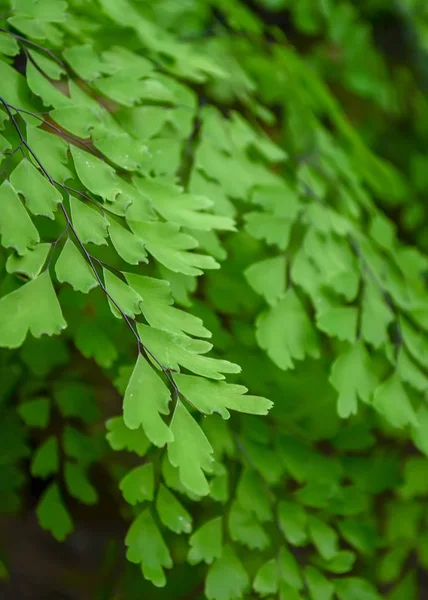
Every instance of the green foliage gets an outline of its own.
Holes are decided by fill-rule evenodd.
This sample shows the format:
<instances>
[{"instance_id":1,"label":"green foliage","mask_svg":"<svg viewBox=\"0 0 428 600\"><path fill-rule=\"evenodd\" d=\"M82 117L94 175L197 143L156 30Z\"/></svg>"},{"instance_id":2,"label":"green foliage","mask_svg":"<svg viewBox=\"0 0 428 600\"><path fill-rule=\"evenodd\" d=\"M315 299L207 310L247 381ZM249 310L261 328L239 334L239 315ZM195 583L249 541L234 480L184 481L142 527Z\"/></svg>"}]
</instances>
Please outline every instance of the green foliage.
<instances>
[{"instance_id":1,"label":"green foliage","mask_svg":"<svg viewBox=\"0 0 428 600\"><path fill-rule=\"evenodd\" d=\"M61 542L71 534L81 503L94 512L111 494L128 529L125 540L132 577L119 577L117 597L152 597L154 587L166 587L164 598L181 597L173 578L189 575L190 598L202 593L209 600L273 599L352 600L417 597L418 582L413 569L428 567L428 538L425 502L428 495L428 316L425 196L428 185L425 169L428 111L419 64L396 65L375 45L368 19L390 3L293 0L223 1L47 0L0 0L4 27L0 33L0 156L2 180L0 184L0 332L1 362L0 511L11 514L22 510L30 478L42 485L35 509L40 525ZM400 21L415 31L417 52L426 52L426 16L416 4L400 0L394 7ZM282 28L269 25L276 16L290 24L297 43L292 46Z\"/></svg>"}]
</instances>

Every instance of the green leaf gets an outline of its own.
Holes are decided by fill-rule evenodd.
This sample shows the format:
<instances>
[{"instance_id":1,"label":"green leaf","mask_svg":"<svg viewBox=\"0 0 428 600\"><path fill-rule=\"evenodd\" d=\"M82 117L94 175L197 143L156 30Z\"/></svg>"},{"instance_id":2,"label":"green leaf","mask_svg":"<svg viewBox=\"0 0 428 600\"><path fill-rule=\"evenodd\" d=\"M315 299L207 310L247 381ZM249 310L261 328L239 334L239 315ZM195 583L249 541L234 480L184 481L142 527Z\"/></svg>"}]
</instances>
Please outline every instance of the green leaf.
<instances>
[{"instance_id":1,"label":"green leaf","mask_svg":"<svg viewBox=\"0 0 428 600\"><path fill-rule=\"evenodd\" d=\"M332 367L330 381L335 388L339 392L338 409L339 416L345 418L357 413L357 403L359 397L364 403L369 403L377 383L376 378L372 370L369 355L362 341L359 341L339 355Z\"/></svg>"},{"instance_id":2,"label":"green leaf","mask_svg":"<svg viewBox=\"0 0 428 600\"><path fill-rule=\"evenodd\" d=\"M84 504L91 505L96 503L98 499L98 495L96 490L89 480L83 467L72 462L66 461L64 468L64 477L67 488L71 496L72 496Z\"/></svg>"},{"instance_id":3,"label":"green leaf","mask_svg":"<svg viewBox=\"0 0 428 600\"><path fill-rule=\"evenodd\" d=\"M115 450L127 450L135 453L139 456L144 456L150 446L150 442L146 436L142 428L131 430L124 423L122 417L115 417L107 421L106 426L108 430L108 433L106 437L111 447Z\"/></svg>"},{"instance_id":4,"label":"green leaf","mask_svg":"<svg viewBox=\"0 0 428 600\"><path fill-rule=\"evenodd\" d=\"M107 269L103 268L105 286L112 300L109 297L109 305L113 314L117 318L121 318L121 314L118 309L118 307L128 316L132 318L141 311L142 298L125 282Z\"/></svg>"},{"instance_id":5,"label":"green leaf","mask_svg":"<svg viewBox=\"0 0 428 600\"><path fill-rule=\"evenodd\" d=\"M187 333L199 337L210 337L211 333L204 327L201 319L174 307L170 306L173 301L171 295L169 282L159 279L128 273L125 276L130 286L143 298L142 311L148 323L153 327L174 333L179 334Z\"/></svg>"},{"instance_id":6,"label":"green leaf","mask_svg":"<svg viewBox=\"0 0 428 600\"><path fill-rule=\"evenodd\" d=\"M129 224L134 233L143 241L147 250L153 257L168 269L174 272L192 276L197 276L203 273L202 269L215 269L219 268L219 264L210 256L203 255L188 251L195 248L197 244L196 240L192 237L179 231L179 227L171 223L151 222L145 222L135 221L128 219Z\"/></svg>"},{"instance_id":7,"label":"green leaf","mask_svg":"<svg viewBox=\"0 0 428 600\"><path fill-rule=\"evenodd\" d=\"M289 289L283 299L273 307L259 315L256 322L257 328L256 334L258 343L267 353L269 357L278 367L284 370L294 368L294 360L303 360L306 356L319 357L319 352L316 334L311 322L294 290Z\"/></svg>"},{"instance_id":8,"label":"green leaf","mask_svg":"<svg viewBox=\"0 0 428 600\"><path fill-rule=\"evenodd\" d=\"M45 243L35 245L34 249L30 250L22 256L14 254L10 254L6 263L6 269L8 273L17 273L21 275L25 275L30 278L33 279L39 275L47 259L49 251L51 248L51 244Z\"/></svg>"},{"instance_id":9,"label":"green leaf","mask_svg":"<svg viewBox=\"0 0 428 600\"><path fill-rule=\"evenodd\" d=\"M391 309L386 302L385 298L381 294L376 286L372 283L366 282L365 284L362 304L361 331L363 338L377 349L387 342L389 338L388 333L388 328L394 319L394 315Z\"/></svg>"},{"instance_id":10,"label":"green leaf","mask_svg":"<svg viewBox=\"0 0 428 600\"><path fill-rule=\"evenodd\" d=\"M100 212L96 209L91 208L90 206L70 195L70 205L73 224L80 239L84 244L90 242L97 245L102 245L107 244L106 240L107 236L107 228L108 222Z\"/></svg>"},{"instance_id":11,"label":"green leaf","mask_svg":"<svg viewBox=\"0 0 428 600\"><path fill-rule=\"evenodd\" d=\"M68 167L68 145L65 140L51 132L45 131L39 127L27 126L27 141L29 145L35 153L49 174L58 182L63 183L68 179L72 178L72 173Z\"/></svg>"},{"instance_id":12,"label":"green leaf","mask_svg":"<svg viewBox=\"0 0 428 600\"><path fill-rule=\"evenodd\" d=\"M144 577L150 581L157 587L164 587L166 583L164 568L172 568L173 564L169 551L157 527L149 509L146 509L135 519L128 531L125 542L128 547L126 558L133 563L140 564Z\"/></svg>"},{"instance_id":13,"label":"green leaf","mask_svg":"<svg viewBox=\"0 0 428 600\"><path fill-rule=\"evenodd\" d=\"M75 345L86 358L93 358L101 367L108 368L112 366L118 356L118 350L99 322L90 317L86 317L81 320L77 328L74 340Z\"/></svg>"},{"instance_id":14,"label":"green leaf","mask_svg":"<svg viewBox=\"0 0 428 600\"><path fill-rule=\"evenodd\" d=\"M255 238L266 241L267 244L276 246L281 250L286 250L288 246L290 238L292 226L292 222L286 218L265 213L253 212L245 215L246 226L245 227L249 234Z\"/></svg>"},{"instance_id":15,"label":"green leaf","mask_svg":"<svg viewBox=\"0 0 428 600\"><path fill-rule=\"evenodd\" d=\"M45 176L40 173L29 161L24 159L18 165L13 171L10 177L10 180L16 191L23 195L26 204L28 208L33 214L45 216L54 220L54 214L57 208L57 204L62 202L62 195L48 180Z\"/></svg>"},{"instance_id":16,"label":"green leaf","mask_svg":"<svg viewBox=\"0 0 428 600\"><path fill-rule=\"evenodd\" d=\"M167 442L173 442L173 435L170 429L162 419L160 415L169 415L170 391L160 377L149 364L140 353L126 389L123 406L123 417L125 425L130 429L136 429L141 426L148 438L154 445L162 448Z\"/></svg>"},{"instance_id":17,"label":"green leaf","mask_svg":"<svg viewBox=\"0 0 428 600\"><path fill-rule=\"evenodd\" d=\"M270 540L263 528L253 515L248 512L235 501L232 505L229 512L228 525L231 539L244 545L253 550L255 549L262 550L266 549L270 544Z\"/></svg>"},{"instance_id":18,"label":"green leaf","mask_svg":"<svg viewBox=\"0 0 428 600\"><path fill-rule=\"evenodd\" d=\"M41 397L21 403L17 409L20 416L28 427L33 427L44 428L48 425L50 414L50 402L48 398Z\"/></svg>"},{"instance_id":19,"label":"green leaf","mask_svg":"<svg viewBox=\"0 0 428 600\"><path fill-rule=\"evenodd\" d=\"M92 289L98 285L98 283L88 263L78 250L73 242L68 238L65 243L55 265L55 271L58 281L64 283L69 283L75 290L87 293Z\"/></svg>"},{"instance_id":20,"label":"green leaf","mask_svg":"<svg viewBox=\"0 0 428 600\"><path fill-rule=\"evenodd\" d=\"M417 390L424 393L428 388L428 378L412 359L402 345L399 351L397 362L397 371L402 381L407 383Z\"/></svg>"},{"instance_id":21,"label":"green leaf","mask_svg":"<svg viewBox=\"0 0 428 600\"><path fill-rule=\"evenodd\" d=\"M380 600L381 597L373 586L368 581L355 577L351 577L349 578L339 579L335 582L336 594L340 600Z\"/></svg>"},{"instance_id":22,"label":"green leaf","mask_svg":"<svg viewBox=\"0 0 428 600\"><path fill-rule=\"evenodd\" d=\"M121 480L119 486L125 500L131 505L135 505L146 500L152 501L154 497L154 486L155 482L154 477L154 469L152 463L146 463L129 471Z\"/></svg>"},{"instance_id":23,"label":"green leaf","mask_svg":"<svg viewBox=\"0 0 428 600\"><path fill-rule=\"evenodd\" d=\"M332 600L335 589L334 584L325 577L319 570L312 566L308 565L304 571L305 578L310 594L311 600Z\"/></svg>"},{"instance_id":24,"label":"green leaf","mask_svg":"<svg viewBox=\"0 0 428 600\"><path fill-rule=\"evenodd\" d=\"M59 464L58 442L56 437L52 436L40 445L37 449L33 456L33 459L31 465L31 474L35 477L47 478L49 476L58 472Z\"/></svg>"},{"instance_id":25,"label":"green leaf","mask_svg":"<svg viewBox=\"0 0 428 600\"><path fill-rule=\"evenodd\" d=\"M286 272L286 268L287 264L285 256L277 256L277 257L265 259L253 264L247 268L244 274L251 287L258 293L263 296L268 303L273 307L285 293L287 281Z\"/></svg>"},{"instance_id":26,"label":"green leaf","mask_svg":"<svg viewBox=\"0 0 428 600\"><path fill-rule=\"evenodd\" d=\"M136 265L142 262L147 262L147 254L143 242L129 231L120 225L113 219L108 219L108 228L111 241L118 254L122 259L131 264Z\"/></svg>"},{"instance_id":27,"label":"green leaf","mask_svg":"<svg viewBox=\"0 0 428 600\"><path fill-rule=\"evenodd\" d=\"M203 496L209 494L209 487L204 472L212 473L214 459L212 455L213 450L202 430L183 405L178 399L171 423L170 428L174 437L173 441L168 443L168 457L171 465L179 469L180 479L184 486L192 492L197 495Z\"/></svg>"},{"instance_id":28,"label":"green leaf","mask_svg":"<svg viewBox=\"0 0 428 600\"><path fill-rule=\"evenodd\" d=\"M278 505L278 518L281 529L285 537L289 543L295 546L303 546L307 541L307 515L304 508L300 504L282 501Z\"/></svg>"},{"instance_id":29,"label":"green leaf","mask_svg":"<svg viewBox=\"0 0 428 600\"><path fill-rule=\"evenodd\" d=\"M9 34L1 32L0 35L0 52L8 56L15 56L20 53L20 49L16 39Z\"/></svg>"},{"instance_id":30,"label":"green leaf","mask_svg":"<svg viewBox=\"0 0 428 600\"><path fill-rule=\"evenodd\" d=\"M63 56L67 62L77 74L82 79L91 81L101 76L104 71L105 67L102 60L95 52L91 44L84 44L79 46L74 46L67 48L63 51Z\"/></svg>"},{"instance_id":31,"label":"green leaf","mask_svg":"<svg viewBox=\"0 0 428 600\"><path fill-rule=\"evenodd\" d=\"M87 384L72 380L65 380L56 381L54 387L54 398L61 414L65 417L74 417L81 420L85 423L90 424L96 422L100 417L100 412L96 404L96 399L92 389Z\"/></svg>"},{"instance_id":32,"label":"green leaf","mask_svg":"<svg viewBox=\"0 0 428 600\"><path fill-rule=\"evenodd\" d=\"M400 428L410 424L416 427L418 426L418 421L417 416L410 400L403 386L397 373L394 373L381 384L377 388L374 394L373 406L380 414L384 416L389 423L394 427Z\"/></svg>"},{"instance_id":33,"label":"green leaf","mask_svg":"<svg viewBox=\"0 0 428 600\"><path fill-rule=\"evenodd\" d=\"M165 486L161 484L158 491L156 501L156 509L162 523L169 529L178 534L183 533L190 533L192 529L192 518L188 512L177 499Z\"/></svg>"},{"instance_id":34,"label":"green leaf","mask_svg":"<svg viewBox=\"0 0 428 600\"><path fill-rule=\"evenodd\" d=\"M0 186L0 197L2 208L0 212L0 224L1 244L7 248L12 248L16 250L18 254L23 255L30 249L34 248L40 240L39 234L27 212L20 200L18 195L7 179Z\"/></svg>"},{"instance_id":35,"label":"green leaf","mask_svg":"<svg viewBox=\"0 0 428 600\"><path fill-rule=\"evenodd\" d=\"M264 596L271 594L275 594L278 592L279 576L277 561L274 559L270 559L260 567L256 574L253 584L253 588L259 595Z\"/></svg>"},{"instance_id":36,"label":"green leaf","mask_svg":"<svg viewBox=\"0 0 428 600\"><path fill-rule=\"evenodd\" d=\"M149 197L154 207L157 211L165 220L187 228L209 231L217 229L224 230L234 230L234 225L233 220L227 217L210 214L202 211L212 207L214 203L208 198L204 196L185 194L181 193L181 190L175 186L154 181L143 180L136 185L143 193Z\"/></svg>"},{"instance_id":37,"label":"green leaf","mask_svg":"<svg viewBox=\"0 0 428 600\"><path fill-rule=\"evenodd\" d=\"M320 519L313 516L311 516L308 522L309 534L311 539L318 551L324 559L328 561L334 558L338 551L338 535L334 530L334 529Z\"/></svg>"},{"instance_id":38,"label":"green leaf","mask_svg":"<svg viewBox=\"0 0 428 600\"><path fill-rule=\"evenodd\" d=\"M73 524L69 514L63 502L58 485L56 483L52 483L43 494L37 506L36 513L41 527L51 532L54 537L59 541L63 541L73 531Z\"/></svg>"},{"instance_id":39,"label":"green leaf","mask_svg":"<svg viewBox=\"0 0 428 600\"><path fill-rule=\"evenodd\" d=\"M97 86L101 93L124 106L131 107L135 104L144 99L156 102L174 103L175 98L171 91L159 81L152 79L141 79L137 76L130 77L128 73L117 73L117 74L97 80Z\"/></svg>"},{"instance_id":40,"label":"green leaf","mask_svg":"<svg viewBox=\"0 0 428 600\"><path fill-rule=\"evenodd\" d=\"M356 558L356 556L354 552L347 550L342 550L337 553L333 560L329 561L324 561L320 558L317 562L322 569L327 570L333 573L338 574L343 574L349 572L352 568Z\"/></svg>"},{"instance_id":41,"label":"green leaf","mask_svg":"<svg viewBox=\"0 0 428 600\"><path fill-rule=\"evenodd\" d=\"M165 368L166 367L178 372L179 365L199 375L218 380L225 378L223 373L235 373L240 372L240 368L235 364L228 361L202 356L211 349L212 345L204 340L197 340L181 335L176 335L144 325L138 324L137 328L142 342L162 364Z\"/></svg>"},{"instance_id":42,"label":"green leaf","mask_svg":"<svg viewBox=\"0 0 428 600\"><path fill-rule=\"evenodd\" d=\"M208 572L205 585L205 594L208 600L238 600L242 598L250 583L248 575L239 559L230 544L223 547L221 558L216 559L209 569Z\"/></svg>"},{"instance_id":43,"label":"green leaf","mask_svg":"<svg viewBox=\"0 0 428 600\"><path fill-rule=\"evenodd\" d=\"M28 61L26 69L26 76L28 85L32 92L41 98L44 105L48 107L52 106L60 108L64 106L66 107L70 106L70 98L64 94L46 78L32 62Z\"/></svg>"},{"instance_id":44,"label":"green leaf","mask_svg":"<svg viewBox=\"0 0 428 600\"><path fill-rule=\"evenodd\" d=\"M236 497L239 503L246 511L254 514L258 520L262 523L272 520L273 516L271 505L272 499L272 495L262 479L256 471L248 469L244 469L241 475L236 491Z\"/></svg>"},{"instance_id":45,"label":"green leaf","mask_svg":"<svg viewBox=\"0 0 428 600\"><path fill-rule=\"evenodd\" d=\"M114 202L121 191L118 178L113 168L91 153L84 151L72 145L70 149L78 177L86 189L95 194L110 202Z\"/></svg>"},{"instance_id":46,"label":"green leaf","mask_svg":"<svg viewBox=\"0 0 428 600\"><path fill-rule=\"evenodd\" d=\"M303 582L299 566L293 554L284 547L282 547L279 554L278 563L280 578L294 590L300 590L303 586Z\"/></svg>"},{"instance_id":47,"label":"green leaf","mask_svg":"<svg viewBox=\"0 0 428 600\"><path fill-rule=\"evenodd\" d=\"M222 521L222 517L217 517L206 522L191 535L189 539L190 548L188 555L188 562L193 565L203 561L208 564L212 564L213 560L220 558L222 551L222 542L223 536Z\"/></svg>"},{"instance_id":48,"label":"green leaf","mask_svg":"<svg viewBox=\"0 0 428 600\"><path fill-rule=\"evenodd\" d=\"M200 377L179 374L175 374L174 379L185 398L187 399L203 413L208 414L219 413L225 420L230 417L229 409L251 414L266 415L274 403L266 399L254 396L245 395L248 390L243 386L233 384L229 384L222 381L210 381Z\"/></svg>"},{"instance_id":49,"label":"green leaf","mask_svg":"<svg viewBox=\"0 0 428 600\"><path fill-rule=\"evenodd\" d=\"M337 337L339 340L346 341L353 343L356 342L358 314L358 309L354 307L333 307L322 312L317 315L317 326L322 331L333 337Z\"/></svg>"},{"instance_id":50,"label":"green leaf","mask_svg":"<svg viewBox=\"0 0 428 600\"><path fill-rule=\"evenodd\" d=\"M21 346L27 335L28 331L35 337L39 337L44 334L50 335L59 334L66 326L48 271L44 271L41 275L0 299L0 347L15 348ZM39 307L37 311L33 310L35 306Z\"/></svg>"}]
</instances>

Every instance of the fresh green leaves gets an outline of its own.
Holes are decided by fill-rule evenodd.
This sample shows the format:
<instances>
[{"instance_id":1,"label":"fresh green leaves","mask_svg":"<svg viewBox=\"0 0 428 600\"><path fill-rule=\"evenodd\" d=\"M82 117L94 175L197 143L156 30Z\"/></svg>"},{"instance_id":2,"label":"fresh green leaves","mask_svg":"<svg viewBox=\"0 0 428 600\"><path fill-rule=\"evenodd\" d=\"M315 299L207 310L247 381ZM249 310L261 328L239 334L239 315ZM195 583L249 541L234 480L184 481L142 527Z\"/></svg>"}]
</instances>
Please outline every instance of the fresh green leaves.
<instances>
[{"instance_id":1,"label":"fresh green leaves","mask_svg":"<svg viewBox=\"0 0 428 600\"><path fill-rule=\"evenodd\" d=\"M59 334L66 326L48 271L44 271L41 275L0 299L0 346L11 348L19 347L24 341L29 331L33 336L38 337L44 334L50 335ZM37 311L33 310L35 306L39 307Z\"/></svg>"},{"instance_id":2,"label":"fresh green leaves","mask_svg":"<svg viewBox=\"0 0 428 600\"><path fill-rule=\"evenodd\" d=\"M161 378L149 364L140 354L126 389L123 407L123 418L126 426L134 430L141 426L150 441L157 446L161 447L173 440L173 433L160 416L169 414L170 391Z\"/></svg>"},{"instance_id":3,"label":"fresh green leaves","mask_svg":"<svg viewBox=\"0 0 428 600\"><path fill-rule=\"evenodd\" d=\"M164 568L172 568L172 560L168 549L151 514L150 509L145 509L135 520L132 524L126 536L125 542L128 547L127 554L128 560L133 563L140 564L145 577L158 587L163 587L166 583Z\"/></svg>"},{"instance_id":4,"label":"fresh green leaves","mask_svg":"<svg viewBox=\"0 0 428 600\"><path fill-rule=\"evenodd\" d=\"M173 436L173 441L168 444L168 457L171 464L179 469L180 480L185 487L195 494L200 496L208 494L209 488L205 473L211 473L213 468L213 450L202 430L186 409L181 401L177 402L170 428Z\"/></svg>"}]
</instances>

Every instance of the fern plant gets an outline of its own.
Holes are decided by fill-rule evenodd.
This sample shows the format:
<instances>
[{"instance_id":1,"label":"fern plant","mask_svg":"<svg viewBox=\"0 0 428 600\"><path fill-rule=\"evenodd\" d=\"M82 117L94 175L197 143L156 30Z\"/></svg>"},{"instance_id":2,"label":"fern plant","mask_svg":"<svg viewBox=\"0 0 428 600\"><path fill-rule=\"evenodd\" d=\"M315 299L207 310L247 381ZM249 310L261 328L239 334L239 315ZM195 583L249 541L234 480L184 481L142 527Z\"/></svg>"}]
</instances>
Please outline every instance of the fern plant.
<instances>
[{"instance_id":1,"label":"fern plant","mask_svg":"<svg viewBox=\"0 0 428 600\"><path fill-rule=\"evenodd\" d=\"M334 74L339 84L387 117L398 87L351 2L254 2L252 10L242 1L14 0L0 3L3 22L0 32L1 132L0 228L2 265L0 309L1 383L1 510L10 515L24 509L30 479L43 482L35 510L41 526L62 542L72 533L75 502L97 509L107 491L93 483L101 471L128 527L125 539L127 561L138 566L122 577L109 598L205 597L209 600L238 600L245 598L338 600L417 599L419 570L428 564L428 531L424 505L428 492L428 384L427 255L396 228L391 207L405 206L397 222L406 222L407 203L425 189L372 150L379 144L367 130L356 128L327 84ZM320 35L343 50L343 72L329 73L323 44L304 57L289 43L281 29L267 25L262 16L287 6L301 36ZM422 114L427 114L422 91L414 80ZM363 32L357 40L348 39L351 31ZM7 578L8 558L5 553L3 572ZM111 396L112 382L121 398Z\"/></svg>"}]
</instances>

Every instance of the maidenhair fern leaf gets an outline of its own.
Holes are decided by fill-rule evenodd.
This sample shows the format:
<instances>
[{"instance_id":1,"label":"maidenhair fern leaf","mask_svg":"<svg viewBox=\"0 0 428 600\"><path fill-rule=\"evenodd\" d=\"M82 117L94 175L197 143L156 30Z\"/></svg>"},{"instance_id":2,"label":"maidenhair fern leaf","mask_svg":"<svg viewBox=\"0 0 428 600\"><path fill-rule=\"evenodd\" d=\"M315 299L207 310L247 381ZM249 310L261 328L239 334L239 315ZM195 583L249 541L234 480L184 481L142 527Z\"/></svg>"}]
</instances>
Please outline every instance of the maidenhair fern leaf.
<instances>
[{"instance_id":1,"label":"maidenhair fern leaf","mask_svg":"<svg viewBox=\"0 0 428 600\"><path fill-rule=\"evenodd\" d=\"M141 426L150 441L160 448L173 440L173 435L171 430L162 419L161 415L169 414L170 391L161 378L140 354L125 392L123 408L123 417L125 425L133 431Z\"/></svg>"},{"instance_id":2,"label":"maidenhair fern leaf","mask_svg":"<svg viewBox=\"0 0 428 600\"><path fill-rule=\"evenodd\" d=\"M59 334L66 326L48 271L44 271L41 275L0 299L0 347L18 348L24 341L29 331L34 337L39 337L44 334L50 335ZM11 314L16 315L14 319L9 318ZM38 311L33 310L35 306L39 307Z\"/></svg>"},{"instance_id":3,"label":"maidenhair fern leaf","mask_svg":"<svg viewBox=\"0 0 428 600\"><path fill-rule=\"evenodd\" d=\"M42 496L37 507L36 511L39 522L42 528L46 529L51 532L54 537L59 541L63 540L73 531L73 523L66 507L63 502L59 488L56 483L51 483Z\"/></svg>"},{"instance_id":4,"label":"maidenhair fern leaf","mask_svg":"<svg viewBox=\"0 0 428 600\"><path fill-rule=\"evenodd\" d=\"M171 557L169 551L153 518L149 509L142 511L132 524L126 536L125 542L128 547L127 556L128 560L133 563L140 564L144 575L148 580L152 581L155 586L162 587L166 584L164 569L168 569L173 566Z\"/></svg>"},{"instance_id":5,"label":"maidenhair fern leaf","mask_svg":"<svg viewBox=\"0 0 428 600\"><path fill-rule=\"evenodd\" d=\"M76 290L84 293L88 293L92 289L98 285L98 283L90 267L76 247L74 243L68 238L63 247L60 255L55 265L55 271L58 281L68 283Z\"/></svg>"},{"instance_id":6,"label":"maidenhair fern leaf","mask_svg":"<svg viewBox=\"0 0 428 600\"><path fill-rule=\"evenodd\" d=\"M177 402L170 428L174 437L173 441L168 443L168 457L173 467L179 468L180 479L183 485L195 494L203 496L209 493L209 488L205 473L212 473L214 459L212 455L213 451L203 431L184 406L181 401Z\"/></svg>"},{"instance_id":7,"label":"maidenhair fern leaf","mask_svg":"<svg viewBox=\"0 0 428 600\"><path fill-rule=\"evenodd\" d=\"M0 227L1 243L3 247L15 249L20 255L24 255L28 250L34 248L36 244L40 241L40 236L25 208L21 202L17 193L8 180L5 180L0 186L0 197L2 205L2 210L0 213Z\"/></svg>"},{"instance_id":8,"label":"maidenhair fern leaf","mask_svg":"<svg viewBox=\"0 0 428 600\"><path fill-rule=\"evenodd\" d=\"M133 505L148 500L153 500L155 483L154 478L154 469L152 463L146 463L129 471L122 479L119 486L122 492L124 498L129 504Z\"/></svg>"}]
</instances>

